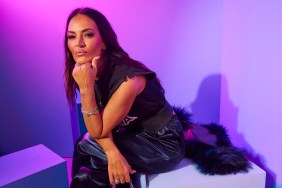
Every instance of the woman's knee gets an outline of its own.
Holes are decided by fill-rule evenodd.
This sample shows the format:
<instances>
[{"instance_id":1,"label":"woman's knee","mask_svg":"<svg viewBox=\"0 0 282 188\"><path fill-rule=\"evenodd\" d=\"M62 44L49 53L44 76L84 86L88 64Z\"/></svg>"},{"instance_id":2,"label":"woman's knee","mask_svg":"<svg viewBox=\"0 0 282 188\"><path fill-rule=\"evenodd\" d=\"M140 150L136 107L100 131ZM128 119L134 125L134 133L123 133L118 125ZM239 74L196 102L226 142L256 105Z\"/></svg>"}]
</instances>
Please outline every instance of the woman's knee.
<instances>
[{"instance_id":1,"label":"woman's knee","mask_svg":"<svg viewBox=\"0 0 282 188\"><path fill-rule=\"evenodd\" d=\"M101 170L96 171L96 170L88 168L84 166L80 168L79 171L73 179L71 183L70 188L84 188L88 187L95 188L109 188L111 187L108 180L107 171L99 171Z\"/></svg>"},{"instance_id":2,"label":"woman's knee","mask_svg":"<svg viewBox=\"0 0 282 188\"><path fill-rule=\"evenodd\" d=\"M80 168L80 167L85 166L95 169L103 169L101 170L107 169L107 158L103 150L99 144L94 140L91 139L88 135L89 134L85 134L77 143L74 149L73 162L73 175L75 176L78 172Z\"/></svg>"},{"instance_id":3,"label":"woman's knee","mask_svg":"<svg viewBox=\"0 0 282 188\"><path fill-rule=\"evenodd\" d=\"M89 187L93 187L93 185L91 186L89 186L95 182L91 182L89 176L90 172L91 174L90 169L82 167L83 168L80 168L79 172L76 174L72 180L70 187L71 188L78 188Z\"/></svg>"},{"instance_id":4,"label":"woman's knee","mask_svg":"<svg viewBox=\"0 0 282 188\"><path fill-rule=\"evenodd\" d=\"M75 152L79 152L80 154L88 156L92 156L99 155L99 156L104 154L104 152L100 145L93 139L89 136L89 133L85 133L81 138L79 138L74 148Z\"/></svg>"}]
</instances>

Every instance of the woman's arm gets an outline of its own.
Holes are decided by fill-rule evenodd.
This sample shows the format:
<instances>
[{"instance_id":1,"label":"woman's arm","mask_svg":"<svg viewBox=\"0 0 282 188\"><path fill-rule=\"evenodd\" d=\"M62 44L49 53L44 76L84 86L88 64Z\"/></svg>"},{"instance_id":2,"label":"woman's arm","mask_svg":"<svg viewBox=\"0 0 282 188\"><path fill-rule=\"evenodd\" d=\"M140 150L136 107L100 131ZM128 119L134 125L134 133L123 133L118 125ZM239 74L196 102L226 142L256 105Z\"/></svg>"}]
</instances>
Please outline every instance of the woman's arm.
<instances>
[{"instance_id":1,"label":"woman's arm","mask_svg":"<svg viewBox=\"0 0 282 188\"><path fill-rule=\"evenodd\" d=\"M112 136L111 132L113 128L117 126L128 113L136 96L141 93L144 88L146 84L146 80L144 76L137 76L132 78L121 84L121 85L113 95L109 101L104 111L103 116L103 129L102 134L100 139L95 140L100 144L104 151L107 157L108 161L108 169L109 179L112 185L115 185L114 180L117 179L123 182L129 182L130 178L129 174L135 173L131 168L126 160L119 151L112 140Z\"/></svg>"},{"instance_id":2,"label":"woman's arm","mask_svg":"<svg viewBox=\"0 0 282 188\"><path fill-rule=\"evenodd\" d=\"M83 113L83 115L86 127L91 137L96 138L102 138L106 136L111 132L113 128L117 126L128 113L131 107L136 96L141 93L144 88L146 84L146 79L144 75L141 75L130 78L127 78L127 80L121 84L117 90L113 94L105 108L102 115L98 113L89 116ZM95 81L97 74L97 57L93 59L92 64L89 63L81 64L75 67L73 71L73 76L75 80L79 87L82 105L82 109L85 111L90 112L97 109L97 105L95 95L94 87Z\"/></svg>"},{"instance_id":3,"label":"woman's arm","mask_svg":"<svg viewBox=\"0 0 282 188\"><path fill-rule=\"evenodd\" d=\"M84 119L86 127L91 137L95 138L97 142L101 145L107 157L108 161L108 168L109 178L112 185L115 185L114 180L117 179L123 182L129 182L130 178L129 174L134 172L131 168L114 143L112 137L112 129L118 125L124 118L128 113L131 108L136 96L142 92L145 87L146 83L146 78L142 75L131 78L128 78L127 81L123 82L112 96L108 102L103 112L88 116L84 114ZM83 110L88 111L93 111L97 106L95 95L94 87L97 71L97 67L96 68L94 58L91 66L90 64L83 64L75 67L73 71L73 75L76 82L79 86Z\"/></svg>"},{"instance_id":4,"label":"woman's arm","mask_svg":"<svg viewBox=\"0 0 282 188\"><path fill-rule=\"evenodd\" d=\"M108 162L108 170L109 180L112 185L115 185L115 180L119 180L122 183L126 182L129 183L130 181L130 174L136 173L135 172L128 163L127 161L120 152L113 141L111 132L108 136L100 139L96 139L96 140L101 146L105 152Z\"/></svg>"},{"instance_id":5,"label":"woman's arm","mask_svg":"<svg viewBox=\"0 0 282 188\"><path fill-rule=\"evenodd\" d=\"M146 78L142 75L136 76L132 78L128 78L127 81L123 82L120 86L111 97L102 114L98 114L89 116L83 114L84 120L88 131L91 137L98 139L105 137L108 137L109 133L111 133L112 129L116 127L123 119L128 113L133 103L136 96L142 92L146 84ZM82 106L83 110L90 111L94 109L97 106L95 96L94 89L89 90L85 90L81 91L81 98Z\"/></svg>"}]
</instances>

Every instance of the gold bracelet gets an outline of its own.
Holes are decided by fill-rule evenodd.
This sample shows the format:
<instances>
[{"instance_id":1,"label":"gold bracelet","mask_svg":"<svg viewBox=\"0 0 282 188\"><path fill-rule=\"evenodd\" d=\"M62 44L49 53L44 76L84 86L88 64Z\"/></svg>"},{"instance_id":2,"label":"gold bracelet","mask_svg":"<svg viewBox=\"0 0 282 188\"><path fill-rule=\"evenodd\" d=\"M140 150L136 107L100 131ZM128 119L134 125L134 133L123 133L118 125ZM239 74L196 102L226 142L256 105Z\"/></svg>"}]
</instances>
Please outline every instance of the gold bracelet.
<instances>
[{"instance_id":1,"label":"gold bracelet","mask_svg":"<svg viewBox=\"0 0 282 188\"><path fill-rule=\"evenodd\" d=\"M95 110L89 111L83 110L83 108L81 108L82 115L83 114L84 114L88 117L92 115L95 115L99 113L99 109L97 106L93 109Z\"/></svg>"}]
</instances>

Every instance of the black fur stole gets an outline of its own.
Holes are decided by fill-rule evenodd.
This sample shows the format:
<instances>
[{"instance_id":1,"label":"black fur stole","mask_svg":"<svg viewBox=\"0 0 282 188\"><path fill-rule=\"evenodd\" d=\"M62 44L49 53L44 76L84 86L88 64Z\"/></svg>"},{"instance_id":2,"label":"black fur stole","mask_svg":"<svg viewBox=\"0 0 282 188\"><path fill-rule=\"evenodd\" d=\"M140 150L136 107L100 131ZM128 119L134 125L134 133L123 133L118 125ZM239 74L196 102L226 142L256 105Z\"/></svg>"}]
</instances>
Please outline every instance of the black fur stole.
<instances>
[{"instance_id":1,"label":"black fur stole","mask_svg":"<svg viewBox=\"0 0 282 188\"><path fill-rule=\"evenodd\" d=\"M251 164L244 152L244 151L234 146L233 145L228 135L226 130L223 126L216 124L208 124L204 125L191 122L191 115L185 108L179 107L173 107L176 114L180 120L182 124L184 132L185 140L186 157L191 159L195 163L196 167L201 173L205 174L214 175L218 174L219 175L234 174L242 172L248 172L251 168Z\"/></svg>"}]
</instances>

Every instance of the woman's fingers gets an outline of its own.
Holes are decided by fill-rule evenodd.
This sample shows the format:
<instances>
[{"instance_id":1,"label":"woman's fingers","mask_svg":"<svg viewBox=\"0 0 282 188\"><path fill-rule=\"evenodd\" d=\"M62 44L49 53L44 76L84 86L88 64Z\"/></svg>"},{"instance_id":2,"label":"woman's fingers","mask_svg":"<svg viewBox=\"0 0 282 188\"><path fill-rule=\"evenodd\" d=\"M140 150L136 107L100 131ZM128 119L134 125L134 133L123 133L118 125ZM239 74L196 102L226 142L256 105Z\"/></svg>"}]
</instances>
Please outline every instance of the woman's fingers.
<instances>
[{"instance_id":1,"label":"woman's fingers","mask_svg":"<svg viewBox=\"0 0 282 188\"><path fill-rule=\"evenodd\" d=\"M96 79L97 69L97 63L100 56L97 56L92 59L91 64L90 62L86 63L76 63L74 66L74 68L72 74L74 77L78 85L79 80L78 80L80 76L80 78L87 77L94 80Z\"/></svg>"},{"instance_id":2,"label":"woman's fingers","mask_svg":"<svg viewBox=\"0 0 282 188\"><path fill-rule=\"evenodd\" d=\"M116 185L120 183L122 184L125 183L129 183L130 181L130 174L132 174L136 172L129 167L127 170L121 171L120 170L122 169L114 169L110 168L108 172L109 174L109 178L111 185Z\"/></svg>"},{"instance_id":3,"label":"woman's fingers","mask_svg":"<svg viewBox=\"0 0 282 188\"><path fill-rule=\"evenodd\" d=\"M123 183L126 183L124 182L129 183L130 181L130 177L128 173L124 178Z\"/></svg>"},{"instance_id":4,"label":"woman's fingers","mask_svg":"<svg viewBox=\"0 0 282 188\"><path fill-rule=\"evenodd\" d=\"M101 56L95 56L92 60L91 64L93 65L91 66L97 68L97 64L98 60L100 57Z\"/></svg>"},{"instance_id":5,"label":"woman's fingers","mask_svg":"<svg viewBox=\"0 0 282 188\"><path fill-rule=\"evenodd\" d=\"M115 185L116 185L115 181L115 177L114 176L111 168L108 168L108 172L110 184L114 186Z\"/></svg>"},{"instance_id":6,"label":"woman's fingers","mask_svg":"<svg viewBox=\"0 0 282 188\"><path fill-rule=\"evenodd\" d=\"M130 182L130 174L136 173L135 172L135 170L133 170L124 157L118 152L119 153L113 153L113 155L109 155L112 157L108 157L108 171L110 183L114 186L115 185L121 183L121 184Z\"/></svg>"},{"instance_id":7,"label":"woman's fingers","mask_svg":"<svg viewBox=\"0 0 282 188\"><path fill-rule=\"evenodd\" d=\"M85 88L94 87L94 83L96 78L96 70L92 69L92 65L89 63L84 63L82 64L75 64L74 68L72 72L72 75L75 81L80 89Z\"/></svg>"}]
</instances>

